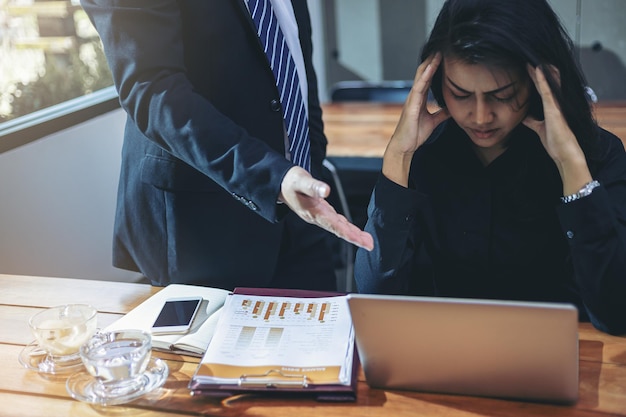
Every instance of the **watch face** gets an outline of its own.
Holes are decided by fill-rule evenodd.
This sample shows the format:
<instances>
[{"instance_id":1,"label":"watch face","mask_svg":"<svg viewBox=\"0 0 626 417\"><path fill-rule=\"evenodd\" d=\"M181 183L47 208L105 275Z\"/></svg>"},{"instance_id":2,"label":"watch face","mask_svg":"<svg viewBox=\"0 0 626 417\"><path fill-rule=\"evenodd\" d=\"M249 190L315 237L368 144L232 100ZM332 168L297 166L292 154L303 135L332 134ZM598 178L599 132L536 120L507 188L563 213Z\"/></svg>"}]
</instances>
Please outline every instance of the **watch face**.
<instances>
[{"instance_id":1,"label":"watch face","mask_svg":"<svg viewBox=\"0 0 626 417\"><path fill-rule=\"evenodd\" d=\"M587 196L592 193L593 189L600 185L599 182L594 180L594 181L588 183L581 189L579 193L580 197Z\"/></svg>"},{"instance_id":2,"label":"watch face","mask_svg":"<svg viewBox=\"0 0 626 417\"><path fill-rule=\"evenodd\" d=\"M591 193L591 191L595 188L600 185L599 182L594 180L586 185L584 188L587 193Z\"/></svg>"},{"instance_id":3,"label":"watch face","mask_svg":"<svg viewBox=\"0 0 626 417\"><path fill-rule=\"evenodd\" d=\"M584 185L581 190L574 194L562 197L561 199L564 203L568 203L591 194L594 188L598 187L600 184L596 179Z\"/></svg>"}]
</instances>

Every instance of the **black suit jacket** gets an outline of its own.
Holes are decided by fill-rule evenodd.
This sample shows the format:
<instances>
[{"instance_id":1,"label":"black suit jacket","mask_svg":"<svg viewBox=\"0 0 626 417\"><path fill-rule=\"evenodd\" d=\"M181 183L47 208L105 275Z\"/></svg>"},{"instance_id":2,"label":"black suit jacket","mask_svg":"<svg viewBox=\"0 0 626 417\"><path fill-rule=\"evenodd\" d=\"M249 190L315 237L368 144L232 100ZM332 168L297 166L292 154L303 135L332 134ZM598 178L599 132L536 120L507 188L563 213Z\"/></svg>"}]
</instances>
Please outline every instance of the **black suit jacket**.
<instances>
[{"instance_id":1,"label":"black suit jacket","mask_svg":"<svg viewBox=\"0 0 626 417\"><path fill-rule=\"evenodd\" d=\"M172 282L197 283L226 288L237 286L262 286L268 284L276 265L286 207L276 204L283 176L294 165L286 159L282 114L274 78L243 0L82 0L82 4L101 37L122 106L128 115L125 133L114 237L114 266L140 271L155 283L165 284ZM311 26L305 0L293 0L307 73L312 173L319 177L326 146L314 72L312 66Z\"/></svg>"}]
</instances>

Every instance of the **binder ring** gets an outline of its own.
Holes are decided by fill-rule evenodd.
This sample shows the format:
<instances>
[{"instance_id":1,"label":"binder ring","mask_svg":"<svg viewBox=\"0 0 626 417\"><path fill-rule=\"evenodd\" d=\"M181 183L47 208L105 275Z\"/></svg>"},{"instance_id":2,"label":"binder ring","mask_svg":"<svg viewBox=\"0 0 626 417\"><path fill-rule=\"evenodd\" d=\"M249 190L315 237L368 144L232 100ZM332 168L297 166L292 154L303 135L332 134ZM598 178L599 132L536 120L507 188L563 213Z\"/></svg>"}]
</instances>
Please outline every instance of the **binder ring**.
<instances>
[{"instance_id":1,"label":"binder ring","mask_svg":"<svg viewBox=\"0 0 626 417\"><path fill-rule=\"evenodd\" d=\"M293 386L307 388L309 384L308 378L306 374L288 374L276 369L272 369L262 374L250 374L252 375L243 374L239 377L238 386L264 386L267 388L276 388L282 386Z\"/></svg>"}]
</instances>

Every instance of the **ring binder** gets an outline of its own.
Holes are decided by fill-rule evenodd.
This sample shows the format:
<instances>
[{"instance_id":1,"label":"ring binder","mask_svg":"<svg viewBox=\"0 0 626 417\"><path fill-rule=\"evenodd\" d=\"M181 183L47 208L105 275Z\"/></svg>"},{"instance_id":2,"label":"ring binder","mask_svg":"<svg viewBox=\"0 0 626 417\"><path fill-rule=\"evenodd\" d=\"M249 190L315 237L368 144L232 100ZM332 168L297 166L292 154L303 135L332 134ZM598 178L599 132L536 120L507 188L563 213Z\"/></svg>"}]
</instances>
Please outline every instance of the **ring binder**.
<instances>
[{"instance_id":1,"label":"ring binder","mask_svg":"<svg viewBox=\"0 0 626 417\"><path fill-rule=\"evenodd\" d=\"M254 374L248 375L244 374L240 376L238 384L240 386L264 386L268 388L290 387L295 386L303 388L307 388L309 384L307 374L288 374L284 373L280 370L273 369L261 374ZM274 378L269 376L273 374L278 374ZM297 379L295 380L288 380L290 379Z\"/></svg>"},{"instance_id":2,"label":"ring binder","mask_svg":"<svg viewBox=\"0 0 626 417\"><path fill-rule=\"evenodd\" d=\"M309 395L319 401L356 401L359 366L359 360L345 294L302 290L263 288L236 288L226 301L211 342L188 385L191 394L224 398L243 393L269 393L281 395ZM332 330L334 336L331 341L323 340L316 350L301 348L312 345L310 341L321 342L314 336ZM270 356L259 358L251 357L250 353L260 348ZM289 339L290 343L280 343L281 339Z\"/></svg>"}]
</instances>

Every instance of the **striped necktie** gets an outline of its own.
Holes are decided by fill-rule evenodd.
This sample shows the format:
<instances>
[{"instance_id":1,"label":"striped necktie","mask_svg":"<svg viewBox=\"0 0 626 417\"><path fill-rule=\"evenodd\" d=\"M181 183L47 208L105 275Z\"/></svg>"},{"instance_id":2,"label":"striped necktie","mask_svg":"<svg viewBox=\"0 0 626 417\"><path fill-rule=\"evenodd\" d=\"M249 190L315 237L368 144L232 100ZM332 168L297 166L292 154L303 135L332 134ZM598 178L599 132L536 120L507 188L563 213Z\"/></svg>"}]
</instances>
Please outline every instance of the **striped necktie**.
<instances>
[{"instance_id":1,"label":"striped necktie","mask_svg":"<svg viewBox=\"0 0 626 417\"><path fill-rule=\"evenodd\" d=\"M308 120L304 102L300 89L300 85L296 67L273 10L270 0L247 0L251 16L257 28L257 32L260 39L274 75L279 93L286 128L290 144L290 154L293 162L310 172L310 148Z\"/></svg>"}]
</instances>

